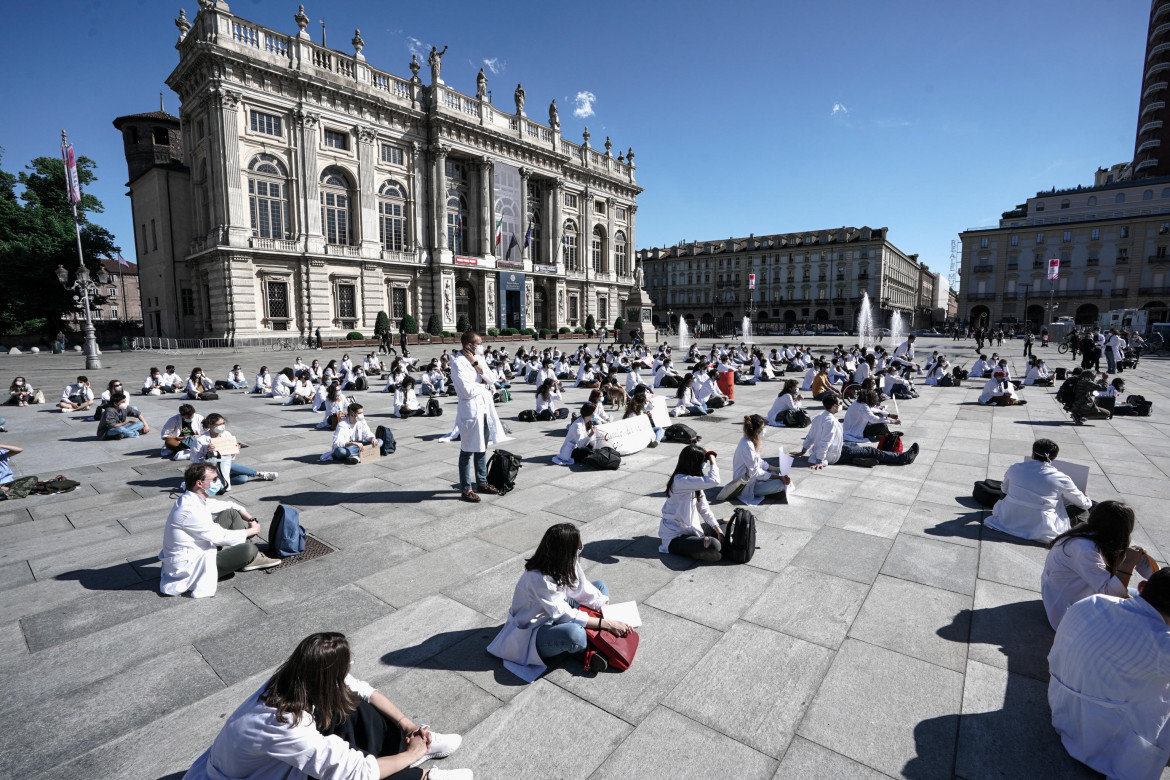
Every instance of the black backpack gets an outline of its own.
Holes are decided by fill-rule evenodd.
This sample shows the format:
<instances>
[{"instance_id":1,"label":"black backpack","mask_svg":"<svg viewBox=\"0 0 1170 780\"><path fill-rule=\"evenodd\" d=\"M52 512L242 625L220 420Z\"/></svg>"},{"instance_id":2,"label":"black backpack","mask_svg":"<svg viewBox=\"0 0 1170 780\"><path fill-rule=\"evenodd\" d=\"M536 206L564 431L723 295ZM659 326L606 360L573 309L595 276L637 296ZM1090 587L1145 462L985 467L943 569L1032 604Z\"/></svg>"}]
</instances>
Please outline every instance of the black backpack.
<instances>
[{"instance_id":1,"label":"black backpack","mask_svg":"<svg viewBox=\"0 0 1170 780\"><path fill-rule=\"evenodd\" d=\"M1146 400L1142 395L1129 395L1126 403L1132 407L1134 415L1139 416L1150 416L1152 411L1152 402Z\"/></svg>"},{"instance_id":2,"label":"black backpack","mask_svg":"<svg viewBox=\"0 0 1170 780\"><path fill-rule=\"evenodd\" d=\"M519 412L517 416L517 421L528 423L537 421L537 415L534 409L526 409Z\"/></svg>"},{"instance_id":3,"label":"black backpack","mask_svg":"<svg viewBox=\"0 0 1170 780\"><path fill-rule=\"evenodd\" d=\"M722 547L722 556L724 560L740 563L750 562L756 549L756 517L749 511L741 507L735 509L727 525L725 537Z\"/></svg>"},{"instance_id":4,"label":"black backpack","mask_svg":"<svg viewBox=\"0 0 1170 780\"><path fill-rule=\"evenodd\" d=\"M699 442L701 438L694 430L685 424L676 423L667 427L664 431L664 440L671 442L677 442L685 444L694 444Z\"/></svg>"},{"instance_id":5,"label":"black backpack","mask_svg":"<svg viewBox=\"0 0 1170 780\"><path fill-rule=\"evenodd\" d=\"M985 507L992 508L999 500L1003 499L1005 495L1002 489L1002 482L998 480L981 480L975 482L972 497L976 502Z\"/></svg>"},{"instance_id":6,"label":"black backpack","mask_svg":"<svg viewBox=\"0 0 1170 780\"><path fill-rule=\"evenodd\" d=\"M784 422L786 427L795 428L804 428L811 426L811 418L807 411L800 409L790 409L785 412Z\"/></svg>"},{"instance_id":7,"label":"black backpack","mask_svg":"<svg viewBox=\"0 0 1170 780\"><path fill-rule=\"evenodd\" d=\"M610 447L603 447L592 450L584 459L584 464L592 468L599 470L618 470L621 464L621 456L616 450Z\"/></svg>"},{"instance_id":8,"label":"black backpack","mask_svg":"<svg viewBox=\"0 0 1170 780\"><path fill-rule=\"evenodd\" d=\"M441 405L437 398L432 397L427 401L426 412L427 416L442 416L443 412Z\"/></svg>"},{"instance_id":9,"label":"black backpack","mask_svg":"<svg viewBox=\"0 0 1170 780\"><path fill-rule=\"evenodd\" d=\"M396 441L390 429L384 426L378 426L375 432L375 437L383 442L379 453L384 456L395 453L396 449Z\"/></svg>"},{"instance_id":10,"label":"black backpack","mask_svg":"<svg viewBox=\"0 0 1170 780\"><path fill-rule=\"evenodd\" d=\"M489 460L487 470L487 483L499 491L500 495L504 495L514 489L516 477L522 465L520 458L506 450L497 448Z\"/></svg>"}]
</instances>

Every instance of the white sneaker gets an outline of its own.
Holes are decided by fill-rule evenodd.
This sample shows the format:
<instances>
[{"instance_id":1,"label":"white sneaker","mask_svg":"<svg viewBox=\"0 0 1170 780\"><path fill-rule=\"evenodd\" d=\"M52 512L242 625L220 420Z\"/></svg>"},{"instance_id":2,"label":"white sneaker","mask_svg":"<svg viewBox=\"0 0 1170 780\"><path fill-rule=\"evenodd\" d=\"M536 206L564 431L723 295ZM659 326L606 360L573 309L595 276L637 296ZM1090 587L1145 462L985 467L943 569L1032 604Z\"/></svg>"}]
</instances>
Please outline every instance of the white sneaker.
<instances>
[{"instance_id":1,"label":"white sneaker","mask_svg":"<svg viewBox=\"0 0 1170 780\"><path fill-rule=\"evenodd\" d=\"M258 479L264 481L272 481L276 479L279 473L275 472L260 472L256 475Z\"/></svg>"},{"instance_id":2,"label":"white sneaker","mask_svg":"<svg viewBox=\"0 0 1170 780\"><path fill-rule=\"evenodd\" d=\"M186 461L191 459L191 452L188 450L181 450L175 454L174 458L172 458L176 461Z\"/></svg>"},{"instance_id":3,"label":"white sneaker","mask_svg":"<svg viewBox=\"0 0 1170 780\"><path fill-rule=\"evenodd\" d=\"M432 768L427 775L427 780L473 780L473 771L465 768L452 770Z\"/></svg>"},{"instance_id":4,"label":"white sneaker","mask_svg":"<svg viewBox=\"0 0 1170 780\"><path fill-rule=\"evenodd\" d=\"M429 760L445 758L458 749L462 741L462 737L457 734L443 734L431 731L432 740L430 749L426 755L411 765L416 767ZM436 770L431 770L433 778ZM452 777L462 777L459 775L452 775ZM466 771L470 772L470 770L453 770L458 771Z\"/></svg>"},{"instance_id":5,"label":"white sneaker","mask_svg":"<svg viewBox=\"0 0 1170 780\"><path fill-rule=\"evenodd\" d=\"M279 559L275 559L258 552L251 562L244 566L240 571L250 571L270 568L278 566L283 562Z\"/></svg>"}]
</instances>

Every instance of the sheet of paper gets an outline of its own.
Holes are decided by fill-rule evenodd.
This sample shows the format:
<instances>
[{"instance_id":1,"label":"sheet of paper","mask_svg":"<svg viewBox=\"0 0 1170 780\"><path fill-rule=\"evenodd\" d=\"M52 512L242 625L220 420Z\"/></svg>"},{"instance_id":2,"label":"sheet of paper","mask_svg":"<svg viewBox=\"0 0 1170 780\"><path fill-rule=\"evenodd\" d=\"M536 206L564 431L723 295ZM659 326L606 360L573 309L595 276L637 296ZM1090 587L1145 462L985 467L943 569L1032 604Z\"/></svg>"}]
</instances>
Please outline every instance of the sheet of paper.
<instances>
[{"instance_id":1,"label":"sheet of paper","mask_svg":"<svg viewBox=\"0 0 1170 780\"><path fill-rule=\"evenodd\" d=\"M635 628L641 626L642 624L636 602L631 601L614 604L609 604L602 608L602 614L604 618L623 622Z\"/></svg>"},{"instance_id":2,"label":"sheet of paper","mask_svg":"<svg viewBox=\"0 0 1170 780\"><path fill-rule=\"evenodd\" d=\"M1052 466L1065 474L1073 481L1075 486L1083 493L1087 493L1087 486L1090 470L1090 466L1057 459L1052 462ZM1031 456L1024 458L1024 463L1032 460Z\"/></svg>"},{"instance_id":3,"label":"sheet of paper","mask_svg":"<svg viewBox=\"0 0 1170 780\"><path fill-rule=\"evenodd\" d=\"M779 450L778 464L779 468L779 473L783 476L788 476L794 460L795 459L785 451L782 445Z\"/></svg>"}]
</instances>

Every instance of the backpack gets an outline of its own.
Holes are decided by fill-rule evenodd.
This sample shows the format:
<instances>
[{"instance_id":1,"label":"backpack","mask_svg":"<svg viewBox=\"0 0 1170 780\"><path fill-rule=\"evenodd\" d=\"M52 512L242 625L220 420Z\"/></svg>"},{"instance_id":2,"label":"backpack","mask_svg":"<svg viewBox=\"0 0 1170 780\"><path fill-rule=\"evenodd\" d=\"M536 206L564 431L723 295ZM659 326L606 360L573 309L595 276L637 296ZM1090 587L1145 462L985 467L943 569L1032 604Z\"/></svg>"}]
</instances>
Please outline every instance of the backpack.
<instances>
[{"instance_id":1,"label":"backpack","mask_svg":"<svg viewBox=\"0 0 1170 780\"><path fill-rule=\"evenodd\" d=\"M68 479L62 475L58 475L50 480L36 482L30 492L38 494L49 495L54 494L71 492L80 486L80 482Z\"/></svg>"},{"instance_id":2,"label":"backpack","mask_svg":"<svg viewBox=\"0 0 1170 780\"><path fill-rule=\"evenodd\" d=\"M380 454L385 456L396 452L396 441L392 432L385 426L378 426L375 432L375 437L383 442L380 448Z\"/></svg>"},{"instance_id":3,"label":"backpack","mask_svg":"<svg viewBox=\"0 0 1170 780\"><path fill-rule=\"evenodd\" d=\"M487 468L487 483L498 490L500 495L504 495L514 489L516 477L522 465L520 458L506 450L497 448L489 460Z\"/></svg>"},{"instance_id":4,"label":"backpack","mask_svg":"<svg viewBox=\"0 0 1170 780\"><path fill-rule=\"evenodd\" d=\"M598 655L603 656L612 670L625 671L631 666L639 643L639 636L636 631L632 631L624 637L619 637L609 632L595 629L586 629L588 647L584 655L584 669L589 672L593 656ZM601 617L601 612L582 606L580 610L593 617Z\"/></svg>"},{"instance_id":5,"label":"backpack","mask_svg":"<svg viewBox=\"0 0 1170 780\"><path fill-rule=\"evenodd\" d=\"M210 391L206 391L198 394L198 400L203 401L212 401L219 400L219 396L218 393Z\"/></svg>"},{"instance_id":6,"label":"backpack","mask_svg":"<svg viewBox=\"0 0 1170 780\"><path fill-rule=\"evenodd\" d=\"M749 511L741 507L735 509L728 523L722 548L723 559L739 563L747 563L753 558L756 547L756 517Z\"/></svg>"},{"instance_id":7,"label":"backpack","mask_svg":"<svg viewBox=\"0 0 1170 780\"><path fill-rule=\"evenodd\" d=\"M299 513L297 509L283 505L278 505L273 517L268 534L270 552L276 556L282 558L294 556L304 552L306 544L306 532L299 522Z\"/></svg>"},{"instance_id":8,"label":"backpack","mask_svg":"<svg viewBox=\"0 0 1170 780\"><path fill-rule=\"evenodd\" d=\"M523 422L535 422L537 419L537 413L532 409L527 409L520 411L517 417L518 421Z\"/></svg>"},{"instance_id":9,"label":"backpack","mask_svg":"<svg viewBox=\"0 0 1170 780\"><path fill-rule=\"evenodd\" d=\"M677 423L669 426L664 430L664 440L672 442L677 442L687 444L694 444L699 442L701 438L693 429L684 424Z\"/></svg>"},{"instance_id":10,"label":"backpack","mask_svg":"<svg viewBox=\"0 0 1170 780\"><path fill-rule=\"evenodd\" d=\"M436 398L432 397L427 401L426 410L426 415L431 417L442 416L443 412L440 402Z\"/></svg>"},{"instance_id":11,"label":"backpack","mask_svg":"<svg viewBox=\"0 0 1170 780\"><path fill-rule=\"evenodd\" d=\"M453 384L448 386L446 393L449 396L457 396L457 391Z\"/></svg>"},{"instance_id":12,"label":"backpack","mask_svg":"<svg viewBox=\"0 0 1170 780\"><path fill-rule=\"evenodd\" d=\"M974 483L972 496L975 501L984 507L991 508L1000 500L1005 496L1002 487L1002 482L998 480L981 480Z\"/></svg>"},{"instance_id":13,"label":"backpack","mask_svg":"<svg viewBox=\"0 0 1170 780\"><path fill-rule=\"evenodd\" d=\"M898 454L903 453L903 446L901 438L903 433L899 431L892 431L883 435L878 444L878 449L882 451L892 452Z\"/></svg>"},{"instance_id":14,"label":"backpack","mask_svg":"<svg viewBox=\"0 0 1170 780\"><path fill-rule=\"evenodd\" d=\"M784 421L785 427L798 428L810 427L811 423L811 418L807 411L800 409L790 409L785 412Z\"/></svg>"},{"instance_id":15,"label":"backpack","mask_svg":"<svg viewBox=\"0 0 1170 780\"><path fill-rule=\"evenodd\" d=\"M1152 409L1152 402L1146 400L1142 395L1128 395L1127 402L1133 409L1133 413L1137 416L1150 416Z\"/></svg>"},{"instance_id":16,"label":"backpack","mask_svg":"<svg viewBox=\"0 0 1170 780\"><path fill-rule=\"evenodd\" d=\"M937 386L942 387L951 387L955 386L956 382L956 378L951 375L943 375L938 381Z\"/></svg>"},{"instance_id":17,"label":"backpack","mask_svg":"<svg viewBox=\"0 0 1170 780\"><path fill-rule=\"evenodd\" d=\"M501 388L495 392L493 399L494 403L505 403L510 402L511 398L510 391L506 388Z\"/></svg>"},{"instance_id":18,"label":"backpack","mask_svg":"<svg viewBox=\"0 0 1170 780\"><path fill-rule=\"evenodd\" d=\"M1057 401L1065 405L1071 404L1075 398L1075 391L1076 379L1071 377L1061 385L1055 396Z\"/></svg>"},{"instance_id":19,"label":"backpack","mask_svg":"<svg viewBox=\"0 0 1170 780\"><path fill-rule=\"evenodd\" d=\"M593 449L584 459L584 464L592 468L599 470L618 470L621 464L621 456L614 448L608 447Z\"/></svg>"}]
</instances>

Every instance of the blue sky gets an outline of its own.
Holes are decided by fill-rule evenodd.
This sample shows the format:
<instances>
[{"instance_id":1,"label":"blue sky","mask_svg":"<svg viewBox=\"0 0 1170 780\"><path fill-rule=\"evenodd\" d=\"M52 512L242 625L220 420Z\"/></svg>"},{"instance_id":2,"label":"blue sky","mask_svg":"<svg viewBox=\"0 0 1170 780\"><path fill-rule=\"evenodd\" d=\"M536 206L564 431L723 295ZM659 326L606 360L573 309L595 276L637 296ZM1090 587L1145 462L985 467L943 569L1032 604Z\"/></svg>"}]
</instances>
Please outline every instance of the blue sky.
<instances>
[{"instance_id":1,"label":"blue sky","mask_svg":"<svg viewBox=\"0 0 1170 780\"><path fill-rule=\"evenodd\" d=\"M528 114L543 121L549 100L558 99L565 137L578 142L586 124L598 148L610 134L617 149L635 148L639 185L638 248L717 238L855 225L888 226L893 243L946 273L951 239L967 227L987 224L1037 190L1091 183L1092 170L1132 158L1150 0L985 0L963 3L943 0L711 2L486 3L451 0L442 3L316 2L305 4L318 43L324 17L331 47L350 51L349 40L360 26L370 64L407 77L411 46L450 45L442 74L451 87L474 94L476 71L486 63L495 104L509 106L517 81L525 83ZM12 172L37 155L56 155L60 128L67 128L79 152L99 162L96 194L107 208L100 221L114 233L128 256L133 242L120 137L109 123L117 115L155 110L161 88L169 111L177 114L177 99L162 83L177 61L175 18L180 4L141 0L15 3L5 10L0 50L3 166ZM231 12L267 27L294 33L295 1L230 0ZM586 104L592 115L575 117L573 107ZM184 2L190 18L199 6Z\"/></svg>"}]
</instances>

